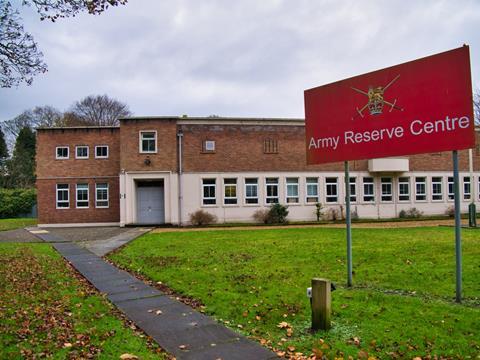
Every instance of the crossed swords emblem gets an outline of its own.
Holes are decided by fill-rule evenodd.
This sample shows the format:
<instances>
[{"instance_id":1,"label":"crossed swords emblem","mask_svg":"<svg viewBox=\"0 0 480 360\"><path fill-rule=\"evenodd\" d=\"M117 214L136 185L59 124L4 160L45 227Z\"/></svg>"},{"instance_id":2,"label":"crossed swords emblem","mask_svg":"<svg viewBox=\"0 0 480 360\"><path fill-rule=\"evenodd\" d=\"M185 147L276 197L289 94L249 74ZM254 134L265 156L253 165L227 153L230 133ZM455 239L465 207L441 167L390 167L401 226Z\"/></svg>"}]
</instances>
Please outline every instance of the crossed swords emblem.
<instances>
[{"instance_id":1,"label":"crossed swords emblem","mask_svg":"<svg viewBox=\"0 0 480 360\"><path fill-rule=\"evenodd\" d=\"M370 86L367 92L354 87L351 87L353 90L368 97L368 101L360 110L357 106L356 111L358 112L352 117L352 121L356 116L364 117L364 111L368 108L370 115L377 115L383 113L383 108L385 104L391 107L390 108L389 112L391 112L395 109L401 111L404 109L396 105L398 99L394 99L392 102L385 100L384 95L385 91L401 76L397 75L396 77L389 82L386 86L382 87L383 86L374 87Z\"/></svg>"}]
</instances>

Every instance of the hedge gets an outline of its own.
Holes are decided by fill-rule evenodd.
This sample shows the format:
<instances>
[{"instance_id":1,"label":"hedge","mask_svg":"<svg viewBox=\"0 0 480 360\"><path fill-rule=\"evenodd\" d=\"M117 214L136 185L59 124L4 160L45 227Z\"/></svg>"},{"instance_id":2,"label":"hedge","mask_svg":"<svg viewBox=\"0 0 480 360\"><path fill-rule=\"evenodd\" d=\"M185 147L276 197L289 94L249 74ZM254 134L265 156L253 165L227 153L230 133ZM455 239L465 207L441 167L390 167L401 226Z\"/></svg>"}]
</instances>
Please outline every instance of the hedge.
<instances>
[{"instance_id":1,"label":"hedge","mask_svg":"<svg viewBox=\"0 0 480 360\"><path fill-rule=\"evenodd\" d=\"M0 218L9 218L16 217L22 214L26 214L30 213L33 206L36 202L36 189L6 189L0 188Z\"/></svg>"}]
</instances>

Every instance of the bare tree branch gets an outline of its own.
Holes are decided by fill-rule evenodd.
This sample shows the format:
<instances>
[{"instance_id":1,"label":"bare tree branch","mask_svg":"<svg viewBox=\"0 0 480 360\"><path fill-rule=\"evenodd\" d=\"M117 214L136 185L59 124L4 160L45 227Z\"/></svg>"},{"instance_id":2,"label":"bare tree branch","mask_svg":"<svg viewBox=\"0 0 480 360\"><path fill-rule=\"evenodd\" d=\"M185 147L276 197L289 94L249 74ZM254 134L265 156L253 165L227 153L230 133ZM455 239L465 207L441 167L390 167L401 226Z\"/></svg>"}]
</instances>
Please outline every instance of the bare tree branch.
<instances>
[{"instance_id":1,"label":"bare tree branch","mask_svg":"<svg viewBox=\"0 0 480 360\"><path fill-rule=\"evenodd\" d=\"M480 89L478 89L475 91L474 98L474 103L473 101L474 110L475 124L476 126L480 126Z\"/></svg>"},{"instance_id":2,"label":"bare tree branch","mask_svg":"<svg viewBox=\"0 0 480 360\"><path fill-rule=\"evenodd\" d=\"M70 110L74 115L85 123L90 125L103 126L115 126L119 124L118 118L132 115L127 105L115 99L110 98L106 95L90 95L80 101L76 102Z\"/></svg>"}]
</instances>

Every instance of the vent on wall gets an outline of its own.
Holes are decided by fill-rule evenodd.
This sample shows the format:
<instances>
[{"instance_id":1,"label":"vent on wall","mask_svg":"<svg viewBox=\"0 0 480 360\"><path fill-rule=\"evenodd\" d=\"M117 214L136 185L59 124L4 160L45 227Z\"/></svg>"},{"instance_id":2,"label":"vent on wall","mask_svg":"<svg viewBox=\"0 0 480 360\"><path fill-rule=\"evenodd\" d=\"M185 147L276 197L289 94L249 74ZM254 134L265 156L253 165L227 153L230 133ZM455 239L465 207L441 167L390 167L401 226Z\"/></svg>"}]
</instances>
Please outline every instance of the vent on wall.
<instances>
[{"instance_id":1,"label":"vent on wall","mask_svg":"<svg viewBox=\"0 0 480 360\"><path fill-rule=\"evenodd\" d=\"M264 141L264 153L267 154L274 154L278 153L278 143L277 139L269 138L265 138Z\"/></svg>"}]
</instances>

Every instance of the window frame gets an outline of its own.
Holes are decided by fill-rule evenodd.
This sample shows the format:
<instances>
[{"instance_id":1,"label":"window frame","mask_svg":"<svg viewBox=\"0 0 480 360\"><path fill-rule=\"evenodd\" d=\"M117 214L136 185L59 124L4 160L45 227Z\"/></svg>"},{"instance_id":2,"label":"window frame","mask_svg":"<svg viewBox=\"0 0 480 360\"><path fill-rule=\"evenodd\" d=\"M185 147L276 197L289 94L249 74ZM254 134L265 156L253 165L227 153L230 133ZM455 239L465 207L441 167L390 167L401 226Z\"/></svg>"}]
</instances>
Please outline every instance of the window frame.
<instances>
[{"instance_id":1,"label":"window frame","mask_svg":"<svg viewBox=\"0 0 480 360\"><path fill-rule=\"evenodd\" d=\"M109 183L107 182L105 183L95 183L95 208L109 208ZM106 193L106 200L100 200L98 199L98 195L99 185L106 185L106 189L105 187ZM105 205L99 206L98 203L99 201L108 203ZM104 189L99 189L102 190Z\"/></svg>"},{"instance_id":2,"label":"window frame","mask_svg":"<svg viewBox=\"0 0 480 360\"><path fill-rule=\"evenodd\" d=\"M140 130L139 133L139 153L142 154L156 154L158 151L157 134L157 130ZM155 147L154 151L144 151L143 148L143 135L147 133L153 133L154 135L154 143ZM153 140L151 139L146 139L149 140Z\"/></svg>"},{"instance_id":3,"label":"window frame","mask_svg":"<svg viewBox=\"0 0 480 360\"><path fill-rule=\"evenodd\" d=\"M380 201L384 203L392 203L394 198L393 191L393 177L386 176L380 178L380 187L381 185L380 192L381 192L380 197ZM389 186L390 190L390 192L388 193L384 193L384 185L385 185ZM389 197L390 199L389 200L385 200L384 197ZM389 181L383 181L387 179L389 179Z\"/></svg>"},{"instance_id":4,"label":"window frame","mask_svg":"<svg viewBox=\"0 0 480 360\"><path fill-rule=\"evenodd\" d=\"M89 146L87 145L76 145L75 148L75 159L77 159L84 160L89 159ZM78 149L80 149L81 148L85 148L87 149L87 153L86 156L78 156Z\"/></svg>"},{"instance_id":5,"label":"window frame","mask_svg":"<svg viewBox=\"0 0 480 360\"><path fill-rule=\"evenodd\" d=\"M95 145L95 159L105 159L109 158L109 146L107 145ZM107 155L105 156L98 156L97 153L97 149L99 148L103 148L103 147L107 149Z\"/></svg>"},{"instance_id":6,"label":"window frame","mask_svg":"<svg viewBox=\"0 0 480 360\"><path fill-rule=\"evenodd\" d=\"M210 178L206 177L208 178L202 178L201 184L202 186L201 188L202 190L201 194L202 198L202 206L210 207L215 206L217 206L217 192L216 187L217 183L216 178ZM205 197L205 188L210 188L208 187L213 187L214 196L213 197L211 196ZM206 184L205 181L212 180L213 180L213 184ZM205 201L212 201L214 202L210 203L205 203Z\"/></svg>"},{"instance_id":7,"label":"window frame","mask_svg":"<svg viewBox=\"0 0 480 360\"><path fill-rule=\"evenodd\" d=\"M443 177L441 176L432 176L431 179L431 201L434 202L443 202L444 198L443 185ZM439 185L440 187L440 191L438 194L435 190L435 185ZM437 196L440 198L435 198L435 196ZM440 181L437 180L440 179Z\"/></svg>"},{"instance_id":8,"label":"window frame","mask_svg":"<svg viewBox=\"0 0 480 360\"><path fill-rule=\"evenodd\" d=\"M317 177L306 177L305 182L305 202L307 205L312 204L312 205L318 203L320 198L319 193L319 178ZM315 189L316 195L309 195L309 186L313 186ZM314 201L309 201L309 199L314 199ZM315 181L309 181L309 179L313 180Z\"/></svg>"},{"instance_id":9,"label":"window frame","mask_svg":"<svg viewBox=\"0 0 480 360\"><path fill-rule=\"evenodd\" d=\"M206 153L214 153L216 150L216 141L214 140L204 140L202 143L202 151ZM208 147L209 144L214 146L210 150Z\"/></svg>"},{"instance_id":10,"label":"window frame","mask_svg":"<svg viewBox=\"0 0 480 360\"><path fill-rule=\"evenodd\" d=\"M363 176L362 179L362 191L363 189L362 197L363 203L375 203L375 195L376 197L375 190L375 178L370 176ZM366 189L371 187L371 193L367 193ZM364 181L367 179L371 179L373 181L367 181L369 182ZM369 199L371 196L371 200L366 200L367 196Z\"/></svg>"},{"instance_id":11,"label":"window frame","mask_svg":"<svg viewBox=\"0 0 480 360\"><path fill-rule=\"evenodd\" d=\"M76 202L75 202L77 210L78 209L88 209L90 204L89 201L90 200L89 195L89 184L87 183L77 183L76 186L76 193L75 191L76 197L75 195ZM79 185L86 185L86 189L87 199L85 200L80 200L79 202L78 196L79 194L79 190L86 190L84 189L79 189ZM86 202L87 204L87 206L79 206L78 203L80 202Z\"/></svg>"},{"instance_id":12,"label":"window frame","mask_svg":"<svg viewBox=\"0 0 480 360\"><path fill-rule=\"evenodd\" d=\"M223 204L227 206L237 206L238 204L238 182L237 178L223 178ZM227 196L227 193L226 188L228 187L234 187L235 189L235 197L229 196ZM226 183L226 180L233 180L235 181L234 185L233 183ZM228 200L233 200L236 202L229 203L225 202Z\"/></svg>"},{"instance_id":13,"label":"window frame","mask_svg":"<svg viewBox=\"0 0 480 360\"><path fill-rule=\"evenodd\" d=\"M299 178L297 177L286 177L285 182L285 201L287 205L295 204L299 204L300 202L299 189L300 191L299 184ZM288 193L289 190L289 186L293 186L293 188L296 188L296 196L290 196ZM289 182L289 180L295 180L295 182ZM293 199L293 202L288 200Z\"/></svg>"},{"instance_id":14,"label":"window frame","mask_svg":"<svg viewBox=\"0 0 480 360\"><path fill-rule=\"evenodd\" d=\"M56 209L58 210L69 209L70 207L70 184L61 183L57 183L56 186ZM67 195L67 200L63 200L59 201L59 197L58 196L59 192L64 192L62 191L66 191ZM60 203L65 203L69 206L63 207L59 207L58 204ZM68 187L65 189L58 189L59 185L65 185Z\"/></svg>"},{"instance_id":15,"label":"window frame","mask_svg":"<svg viewBox=\"0 0 480 360\"><path fill-rule=\"evenodd\" d=\"M463 176L462 181L462 197L463 201L471 201L472 197L472 188L471 183L472 185L471 177L469 176ZM465 191L467 183L468 185L469 191L467 192ZM468 181L464 181L467 179L468 179Z\"/></svg>"},{"instance_id":16,"label":"window frame","mask_svg":"<svg viewBox=\"0 0 480 360\"><path fill-rule=\"evenodd\" d=\"M349 178L350 194L350 202L353 203L357 203L357 186L356 181L357 177L355 176L356 177L351 177Z\"/></svg>"},{"instance_id":17,"label":"window frame","mask_svg":"<svg viewBox=\"0 0 480 360\"><path fill-rule=\"evenodd\" d=\"M331 204L335 204L339 202L339 192L338 181L338 177L325 177L325 203ZM335 195L328 195L328 191L329 187L331 187L335 189ZM335 181L336 182L331 182L327 181L330 179L334 179ZM334 199L334 201L329 201L329 199Z\"/></svg>"},{"instance_id":18,"label":"window frame","mask_svg":"<svg viewBox=\"0 0 480 360\"><path fill-rule=\"evenodd\" d=\"M411 181L409 176L402 176L398 178L398 184L397 188L398 190L398 194L397 199L398 197L398 202L404 203L412 201L411 200ZM402 194L401 185L407 185L407 190L408 190L406 194ZM406 196L409 198L405 199L401 199L402 196ZM407 181L401 181L401 179L407 179Z\"/></svg>"},{"instance_id":19,"label":"window frame","mask_svg":"<svg viewBox=\"0 0 480 360\"><path fill-rule=\"evenodd\" d=\"M447 200L450 201L454 201L455 197L455 192L454 177L452 176L448 176L447 179Z\"/></svg>"},{"instance_id":20,"label":"window frame","mask_svg":"<svg viewBox=\"0 0 480 360\"><path fill-rule=\"evenodd\" d=\"M246 177L243 182L244 184L244 204L247 206L258 206L259 204L259 179L254 177ZM255 187L256 196L255 197L251 196L248 196L248 194L247 187L251 187L249 186ZM247 183L247 180L255 180L255 183ZM257 200L254 202L247 202L250 200Z\"/></svg>"},{"instance_id":21,"label":"window frame","mask_svg":"<svg viewBox=\"0 0 480 360\"><path fill-rule=\"evenodd\" d=\"M279 203L280 203L279 190L279 184L280 182L278 177L265 177L265 204L268 205ZM276 188L276 196L274 196L268 195L268 191L269 187ZM276 183L271 182L270 184L268 181L270 179L275 179ZM277 200L275 201L268 201L270 200Z\"/></svg>"},{"instance_id":22,"label":"window frame","mask_svg":"<svg viewBox=\"0 0 480 360\"><path fill-rule=\"evenodd\" d=\"M427 189L427 177L425 176L415 176L415 180L414 178L415 184L415 202L427 202L428 198ZM424 192L423 193L419 193L417 187L418 184L423 184L424 190ZM423 196L425 198L423 199L418 199L419 196ZM418 179L423 179L423 181L418 181Z\"/></svg>"},{"instance_id":23,"label":"window frame","mask_svg":"<svg viewBox=\"0 0 480 360\"><path fill-rule=\"evenodd\" d=\"M65 160L69 159L70 154L69 147L70 146L56 146L55 153L55 159L58 160ZM58 154L58 149L67 149L67 156L65 157L59 157Z\"/></svg>"}]
</instances>

